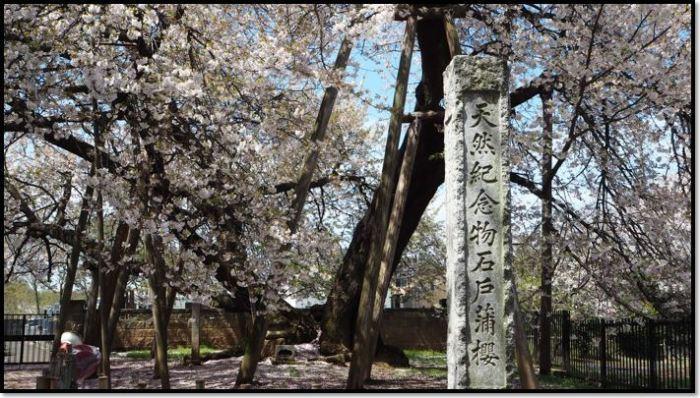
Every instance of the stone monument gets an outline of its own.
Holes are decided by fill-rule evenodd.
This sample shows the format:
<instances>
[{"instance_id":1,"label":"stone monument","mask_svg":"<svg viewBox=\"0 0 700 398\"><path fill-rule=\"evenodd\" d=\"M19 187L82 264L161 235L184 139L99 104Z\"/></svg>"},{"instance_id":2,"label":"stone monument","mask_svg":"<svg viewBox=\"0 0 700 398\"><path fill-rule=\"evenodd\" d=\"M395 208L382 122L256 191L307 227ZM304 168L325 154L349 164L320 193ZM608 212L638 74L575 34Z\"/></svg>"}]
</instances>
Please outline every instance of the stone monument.
<instances>
[{"instance_id":1,"label":"stone monument","mask_svg":"<svg viewBox=\"0 0 700 398\"><path fill-rule=\"evenodd\" d=\"M492 58L479 58L471 56L455 56L444 73L445 111L445 149L447 212L446 216L447 250L448 339L447 344L448 389L501 389L511 387L514 375L515 361L514 326L509 206L508 127L509 107L508 84L508 70L505 62Z\"/></svg>"}]
</instances>

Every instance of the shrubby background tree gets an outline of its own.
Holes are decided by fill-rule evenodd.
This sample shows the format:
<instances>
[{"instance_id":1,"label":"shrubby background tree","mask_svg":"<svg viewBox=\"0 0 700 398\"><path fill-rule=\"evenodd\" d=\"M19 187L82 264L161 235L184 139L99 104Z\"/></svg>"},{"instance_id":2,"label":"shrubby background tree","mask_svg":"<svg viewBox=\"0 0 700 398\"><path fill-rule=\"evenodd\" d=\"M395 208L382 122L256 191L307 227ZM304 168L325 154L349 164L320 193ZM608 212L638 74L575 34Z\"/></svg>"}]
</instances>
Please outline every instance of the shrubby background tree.
<instances>
[{"instance_id":1,"label":"shrubby background tree","mask_svg":"<svg viewBox=\"0 0 700 398\"><path fill-rule=\"evenodd\" d=\"M419 298L423 297L427 298L444 289L446 276L446 252L444 236L445 236L444 224L435 217L430 208L423 215L419 224L411 237L397 266L391 286L392 293ZM399 280L402 282L400 286L395 283Z\"/></svg>"}]
</instances>

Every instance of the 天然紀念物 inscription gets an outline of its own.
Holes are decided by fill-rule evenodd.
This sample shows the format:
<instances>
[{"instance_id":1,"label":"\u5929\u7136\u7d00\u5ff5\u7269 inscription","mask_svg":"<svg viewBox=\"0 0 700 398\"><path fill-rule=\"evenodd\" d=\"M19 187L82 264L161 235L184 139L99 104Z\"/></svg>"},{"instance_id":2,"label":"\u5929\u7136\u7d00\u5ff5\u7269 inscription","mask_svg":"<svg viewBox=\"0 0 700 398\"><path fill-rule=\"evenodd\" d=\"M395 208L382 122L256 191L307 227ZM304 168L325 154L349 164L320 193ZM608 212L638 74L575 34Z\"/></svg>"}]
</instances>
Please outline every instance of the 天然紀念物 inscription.
<instances>
[{"instance_id":1,"label":"\u5929\u7136\u7d00\u5ff5\u7269 inscription","mask_svg":"<svg viewBox=\"0 0 700 398\"><path fill-rule=\"evenodd\" d=\"M456 56L445 71L445 152L447 195L447 218L448 344L448 388L506 388L511 385L514 368L514 344L512 282L510 259L509 203L507 150L508 128L508 74L506 64L496 59Z\"/></svg>"}]
</instances>

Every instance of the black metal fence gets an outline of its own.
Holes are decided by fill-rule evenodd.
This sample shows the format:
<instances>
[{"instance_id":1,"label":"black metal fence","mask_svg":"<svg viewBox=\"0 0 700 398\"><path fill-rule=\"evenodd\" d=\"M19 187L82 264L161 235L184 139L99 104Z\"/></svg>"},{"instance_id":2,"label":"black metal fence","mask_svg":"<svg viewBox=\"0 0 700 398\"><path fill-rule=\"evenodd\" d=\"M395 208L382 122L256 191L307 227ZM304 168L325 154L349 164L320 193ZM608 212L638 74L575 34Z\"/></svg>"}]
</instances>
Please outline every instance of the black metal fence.
<instances>
[{"instance_id":1,"label":"black metal fence","mask_svg":"<svg viewBox=\"0 0 700 398\"><path fill-rule=\"evenodd\" d=\"M612 321L600 319L571 321L568 312L559 312L552 315L551 353L552 367L560 369L570 376L596 382L607 388L680 389L689 389L693 387L694 345L694 325L691 319L680 321L665 321L630 319ZM536 326L529 334L530 346L534 361L538 362L538 332Z\"/></svg>"},{"instance_id":2,"label":"black metal fence","mask_svg":"<svg viewBox=\"0 0 700 398\"><path fill-rule=\"evenodd\" d=\"M35 364L48 363L50 359L51 347L57 322L57 317L43 314L4 314L4 341L3 350L4 364Z\"/></svg>"}]
</instances>

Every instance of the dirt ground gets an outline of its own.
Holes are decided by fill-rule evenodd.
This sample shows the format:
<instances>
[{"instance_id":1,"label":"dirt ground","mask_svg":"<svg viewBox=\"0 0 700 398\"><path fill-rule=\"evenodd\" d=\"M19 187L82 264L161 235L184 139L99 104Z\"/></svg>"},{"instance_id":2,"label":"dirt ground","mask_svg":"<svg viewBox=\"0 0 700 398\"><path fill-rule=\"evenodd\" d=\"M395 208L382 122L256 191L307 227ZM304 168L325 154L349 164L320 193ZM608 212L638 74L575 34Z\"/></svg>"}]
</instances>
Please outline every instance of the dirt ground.
<instances>
[{"instance_id":1,"label":"dirt ground","mask_svg":"<svg viewBox=\"0 0 700 398\"><path fill-rule=\"evenodd\" d=\"M297 358L295 364L273 365L269 358L260 363L256 376L256 383L250 388L259 389L344 389L349 367L329 363L314 359L318 356L314 347L307 345L297 346ZM205 389L233 389L239 365L242 357L235 357L226 359L208 361L200 366L186 366L174 361L169 362L171 385L173 389L195 389L195 380L205 380ZM412 368L394 368L376 363L372 372L372 382L365 387L371 389L445 389L447 383L444 377L427 375ZM147 382L147 389L160 389L160 381L152 379L153 369L153 360L128 359L114 354L111 361L113 389L128 389L137 388L138 382ZM6 365L4 371L4 389L35 389L35 379L46 365ZM79 388L84 389L97 389L97 379L89 379Z\"/></svg>"}]
</instances>

